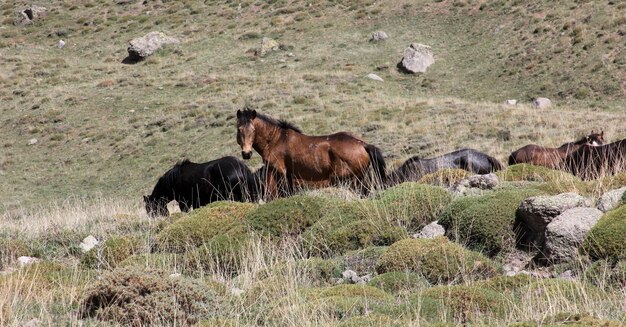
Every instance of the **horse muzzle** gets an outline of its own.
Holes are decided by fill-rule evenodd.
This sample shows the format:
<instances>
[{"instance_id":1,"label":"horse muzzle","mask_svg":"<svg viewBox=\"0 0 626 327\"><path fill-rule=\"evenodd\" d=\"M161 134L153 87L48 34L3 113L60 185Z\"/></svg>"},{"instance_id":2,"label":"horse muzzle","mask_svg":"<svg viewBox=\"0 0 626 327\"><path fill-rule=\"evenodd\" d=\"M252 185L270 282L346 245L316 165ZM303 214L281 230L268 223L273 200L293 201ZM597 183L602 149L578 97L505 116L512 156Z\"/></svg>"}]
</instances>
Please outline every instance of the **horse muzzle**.
<instances>
[{"instance_id":1,"label":"horse muzzle","mask_svg":"<svg viewBox=\"0 0 626 327\"><path fill-rule=\"evenodd\" d=\"M241 151L243 152L241 152L243 159L247 160L251 158L252 156L252 151L248 152Z\"/></svg>"}]
</instances>

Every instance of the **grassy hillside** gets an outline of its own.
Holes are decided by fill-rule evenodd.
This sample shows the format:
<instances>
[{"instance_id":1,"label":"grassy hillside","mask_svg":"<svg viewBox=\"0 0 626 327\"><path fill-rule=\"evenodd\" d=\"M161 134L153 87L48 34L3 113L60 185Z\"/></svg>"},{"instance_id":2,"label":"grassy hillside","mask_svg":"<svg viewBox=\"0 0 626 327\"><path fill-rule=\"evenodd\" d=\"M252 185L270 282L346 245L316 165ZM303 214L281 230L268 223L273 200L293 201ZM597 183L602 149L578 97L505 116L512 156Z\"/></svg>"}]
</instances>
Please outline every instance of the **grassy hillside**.
<instances>
[{"instance_id":1,"label":"grassy hillside","mask_svg":"<svg viewBox=\"0 0 626 327\"><path fill-rule=\"evenodd\" d=\"M504 160L510 152L529 142L557 146L594 129L604 128L610 140L626 137L626 120L625 4L602 1L395 1L391 2L359 1L126 1L110 0L88 1L69 0L39 2L48 9L48 16L30 26L14 26L15 10L25 3L8 2L1 5L0 42L0 212L75 196L109 195L136 198L150 190L159 175L184 156L198 162L239 153L232 117L246 102L269 114L292 121L312 135L348 129L380 147L392 164L413 155L427 156L471 146ZM136 65L123 65L128 40L157 29L183 41ZM394 69L405 47L414 42L432 45L437 61L424 76L406 76ZM510 107L498 104L511 97L527 103L536 96L548 96L557 105L550 110L536 110L525 105ZM263 36L275 38L286 48L259 59L246 50L259 47ZM367 42L371 31L385 30L391 38L377 44ZM363 77L373 71L386 81L374 82ZM68 43L62 50L55 46L60 38ZM250 165L259 165L258 155Z\"/></svg>"}]
</instances>

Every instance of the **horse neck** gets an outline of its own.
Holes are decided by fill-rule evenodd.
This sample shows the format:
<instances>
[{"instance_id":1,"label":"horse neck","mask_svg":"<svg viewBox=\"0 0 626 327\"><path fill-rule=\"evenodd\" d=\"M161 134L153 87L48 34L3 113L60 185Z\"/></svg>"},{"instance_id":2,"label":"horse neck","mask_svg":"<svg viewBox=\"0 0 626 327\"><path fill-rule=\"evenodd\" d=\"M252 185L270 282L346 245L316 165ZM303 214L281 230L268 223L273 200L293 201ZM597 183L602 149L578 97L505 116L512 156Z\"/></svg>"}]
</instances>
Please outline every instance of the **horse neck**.
<instances>
[{"instance_id":1,"label":"horse neck","mask_svg":"<svg viewBox=\"0 0 626 327\"><path fill-rule=\"evenodd\" d=\"M261 156L265 160L267 159L270 151L279 143L281 134L283 133L283 129L273 124L268 122L261 119L254 119L255 134L255 138L253 142L253 147Z\"/></svg>"},{"instance_id":2,"label":"horse neck","mask_svg":"<svg viewBox=\"0 0 626 327\"><path fill-rule=\"evenodd\" d=\"M575 151L582 146L582 143L577 142L572 142L566 143L555 149L563 155L567 155L567 154L572 152Z\"/></svg>"},{"instance_id":3,"label":"horse neck","mask_svg":"<svg viewBox=\"0 0 626 327\"><path fill-rule=\"evenodd\" d=\"M171 185L166 185L169 183L162 177L157 183L154 188L150 198L158 202L168 202L174 199L173 188Z\"/></svg>"}]
</instances>

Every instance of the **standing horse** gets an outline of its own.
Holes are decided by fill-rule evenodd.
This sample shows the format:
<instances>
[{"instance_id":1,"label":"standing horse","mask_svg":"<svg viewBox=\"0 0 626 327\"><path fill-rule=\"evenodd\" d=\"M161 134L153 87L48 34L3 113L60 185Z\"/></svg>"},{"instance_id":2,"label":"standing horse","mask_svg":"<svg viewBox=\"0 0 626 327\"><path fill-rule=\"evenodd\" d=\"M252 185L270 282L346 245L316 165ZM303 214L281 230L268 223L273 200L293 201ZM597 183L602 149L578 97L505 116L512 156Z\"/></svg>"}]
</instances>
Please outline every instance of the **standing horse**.
<instances>
[{"instance_id":1,"label":"standing horse","mask_svg":"<svg viewBox=\"0 0 626 327\"><path fill-rule=\"evenodd\" d=\"M159 179L150 195L143 197L147 213L151 216L157 216L170 215L166 204L175 199L181 211L187 212L192 208L197 208L218 200L249 201L255 201L258 196L259 184L250 169L240 160L232 156L228 156L204 163L194 163L187 160L178 163L169 170Z\"/></svg>"},{"instance_id":2,"label":"standing horse","mask_svg":"<svg viewBox=\"0 0 626 327\"><path fill-rule=\"evenodd\" d=\"M626 139L600 146L590 146L586 145L582 146L577 150L569 155L565 160L565 166L568 171L584 180L594 179L608 175L611 175L626 171Z\"/></svg>"},{"instance_id":3,"label":"standing horse","mask_svg":"<svg viewBox=\"0 0 626 327\"><path fill-rule=\"evenodd\" d=\"M408 181L417 181L424 175L435 172L441 169L450 168L463 169L478 174L486 174L503 169L503 165L495 158L474 149L462 149L453 152L429 159L423 159L415 156L407 160L397 169L390 174L389 179L389 184L392 185Z\"/></svg>"},{"instance_id":4,"label":"standing horse","mask_svg":"<svg viewBox=\"0 0 626 327\"><path fill-rule=\"evenodd\" d=\"M563 161L569 154L574 152L584 145L595 146L602 145L604 142L604 132L596 133L593 130L590 135L584 137L577 141L566 143L557 148L549 148L533 144L527 145L511 153L509 157L508 164L511 165L519 163L529 163L535 165L543 166L554 169L558 169L562 168Z\"/></svg>"},{"instance_id":5,"label":"standing horse","mask_svg":"<svg viewBox=\"0 0 626 327\"><path fill-rule=\"evenodd\" d=\"M287 193L292 193L296 184L302 184L308 186L321 187L344 182L354 184L361 182L361 191L366 192L366 188L372 185L367 173L371 167L382 184L385 178L385 163L381 152L378 148L363 141L348 133L344 132L321 136L309 136L304 134L297 128L291 124L284 121L279 121L265 115L258 113L254 110L245 109L237 111L237 141L242 149L242 158L249 159L252 155L253 149L260 154L264 162L273 173L268 175L266 183L269 188L274 181L270 181L271 177L277 175L286 182Z\"/></svg>"}]
</instances>

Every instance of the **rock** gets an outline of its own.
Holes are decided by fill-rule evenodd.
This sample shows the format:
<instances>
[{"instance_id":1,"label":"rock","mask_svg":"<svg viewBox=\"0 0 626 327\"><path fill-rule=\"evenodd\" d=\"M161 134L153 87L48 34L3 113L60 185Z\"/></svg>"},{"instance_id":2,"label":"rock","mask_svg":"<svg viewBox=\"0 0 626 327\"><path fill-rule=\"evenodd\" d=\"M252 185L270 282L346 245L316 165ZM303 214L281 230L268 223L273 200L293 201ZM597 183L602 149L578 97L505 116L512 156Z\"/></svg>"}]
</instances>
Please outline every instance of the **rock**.
<instances>
[{"instance_id":1,"label":"rock","mask_svg":"<svg viewBox=\"0 0 626 327\"><path fill-rule=\"evenodd\" d=\"M29 140L28 145L34 145L38 143L38 139L34 138L33 138Z\"/></svg>"},{"instance_id":2,"label":"rock","mask_svg":"<svg viewBox=\"0 0 626 327\"><path fill-rule=\"evenodd\" d=\"M21 256L16 259L21 267L33 264L40 261L40 259L32 257L26 256Z\"/></svg>"},{"instance_id":3,"label":"rock","mask_svg":"<svg viewBox=\"0 0 626 327\"><path fill-rule=\"evenodd\" d=\"M556 277L560 279L569 280L575 281L576 279L572 271L573 270L567 270L559 274Z\"/></svg>"},{"instance_id":4,"label":"rock","mask_svg":"<svg viewBox=\"0 0 626 327\"><path fill-rule=\"evenodd\" d=\"M597 209L603 212L607 212L615 208L621 204L622 198L626 192L626 187L621 188L609 191L601 196L598 200L597 205Z\"/></svg>"},{"instance_id":5,"label":"rock","mask_svg":"<svg viewBox=\"0 0 626 327\"><path fill-rule=\"evenodd\" d=\"M263 56L267 54L272 51L278 51L280 47L280 45L277 41L267 37L263 37L261 44L261 47L258 52L258 55Z\"/></svg>"},{"instance_id":6,"label":"rock","mask_svg":"<svg viewBox=\"0 0 626 327\"><path fill-rule=\"evenodd\" d=\"M15 25L27 25L32 24L39 19L47 15L47 8L39 6L33 5L29 7L19 11L16 14L16 18Z\"/></svg>"},{"instance_id":7,"label":"rock","mask_svg":"<svg viewBox=\"0 0 626 327\"><path fill-rule=\"evenodd\" d=\"M350 283L357 283L361 280L356 272L352 270L347 270L341 273L344 280Z\"/></svg>"},{"instance_id":8,"label":"rock","mask_svg":"<svg viewBox=\"0 0 626 327\"><path fill-rule=\"evenodd\" d=\"M173 273L169 275L169 278L179 278L183 275L180 273Z\"/></svg>"},{"instance_id":9,"label":"rock","mask_svg":"<svg viewBox=\"0 0 626 327\"><path fill-rule=\"evenodd\" d=\"M239 296L244 293L244 290L241 289L236 287L234 287L230 289L231 294L237 296Z\"/></svg>"},{"instance_id":10,"label":"rock","mask_svg":"<svg viewBox=\"0 0 626 327\"><path fill-rule=\"evenodd\" d=\"M522 271L529 266L532 261L533 256L526 252L517 249L513 249L510 253L508 253L504 259L504 263L503 268L505 275L509 276L513 276L523 272Z\"/></svg>"},{"instance_id":11,"label":"rock","mask_svg":"<svg viewBox=\"0 0 626 327\"><path fill-rule=\"evenodd\" d=\"M136 38L129 42L129 46L127 50L129 54L127 60L131 62L137 62L143 60L164 46L167 45L181 43L178 39L168 36L161 32L153 31L142 37Z\"/></svg>"},{"instance_id":12,"label":"rock","mask_svg":"<svg viewBox=\"0 0 626 327\"><path fill-rule=\"evenodd\" d=\"M375 42L384 40L390 37L388 35L386 32L382 31L376 31L374 32L373 32L369 41L371 42Z\"/></svg>"},{"instance_id":13,"label":"rock","mask_svg":"<svg viewBox=\"0 0 626 327\"><path fill-rule=\"evenodd\" d=\"M92 235L88 235L90 236L85 237L79 245L83 252L85 253L89 251L95 247L100 242Z\"/></svg>"},{"instance_id":14,"label":"rock","mask_svg":"<svg viewBox=\"0 0 626 327\"><path fill-rule=\"evenodd\" d=\"M484 190L491 190L495 188L500 184L499 179L496 174L490 173L491 174L479 175L473 175L463 179L457 182L450 187L449 191L458 196L477 195L485 194Z\"/></svg>"},{"instance_id":15,"label":"rock","mask_svg":"<svg viewBox=\"0 0 626 327\"><path fill-rule=\"evenodd\" d=\"M603 213L599 210L594 208L573 208L565 211L555 218L547 225L545 236L545 246L543 253L544 259L551 263L557 263L574 259L578 256L578 249L583 242L585 237L589 231L597 222L601 217Z\"/></svg>"},{"instance_id":16,"label":"rock","mask_svg":"<svg viewBox=\"0 0 626 327\"><path fill-rule=\"evenodd\" d=\"M368 274L360 277L361 281L360 283L363 284L367 284L372 279L371 274Z\"/></svg>"},{"instance_id":17,"label":"rock","mask_svg":"<svg viewBox=\"0 0 626 327\"><path fill-rule=\"evenodd\" d=\"M57 43L57 47L61 49L64 48L65 44L65 41L63 40L59 40L58 45Z\"/></svg>"},{"instance_id":18,"label":"rock","mask_svg":"<svg viewBox=\"0 0 626 327\"><path fill-rule=\"evenodd\" d=\"M584 206L587 206L587 200L583 197L575 193L564 193L553 196L541 196L531 197L522 201L516 212L516 224L518 236L517 242L521 245L542 248L544 243L546 226L556 217L568 209Z\"/></svg>"},{"instance_id":19,"label":"rock","mask_svg":"<svg viewBox=\"0 0 626 327\"><path fill-rule=\"evenodd\" d=\"M404 56L398 66L402 71L409 73L425 73L428 67L435 62L434 56L431 47L423 44L413 43L404 51Z\"/></svg>"},{"instance_id":20,"label":"rock","mask_svg":"<svg viewBox=\"0 0 626 327\"><path fill-rule=\"evenodd\" d=\"M541 109L550 107L552 104L551 100L547 98L541 97L539 97L534 100L533 101L532 103L534 107Z\"/></svg>"},{"instance_id":21,"label":"rock","mask_svg":"<svg viewBox=\"0 0 626 327\"><path fill-rule=\"evenodd\" d=\"M510 100L506 100L506 104L509 105L515 105L517 104L517 100L515 99L508 99Z\"/></svg>"},{"instance_id":22,"label":"rock","mask_svg":"<svg viewBox=\"0 0 626 327\"><path fill-rule=\"evenodd\" d=\"M383 82L384 80L382 78L375 74L371 73L367 75L367 78L377 81Z\"/></svg>"},{"instance_id":23,"label":"rock","mask_svg":"<svg viewBox=\"0 0 626 327\"><path fill-rule=\"evenodd\" d=\"M445 231L444 227L438 224L438 221L435 221L423 227L421 231L413 235L412 237L416 239L432 239L440 236L444 236L445 232Z\"/></svg>"}]
</instances>

